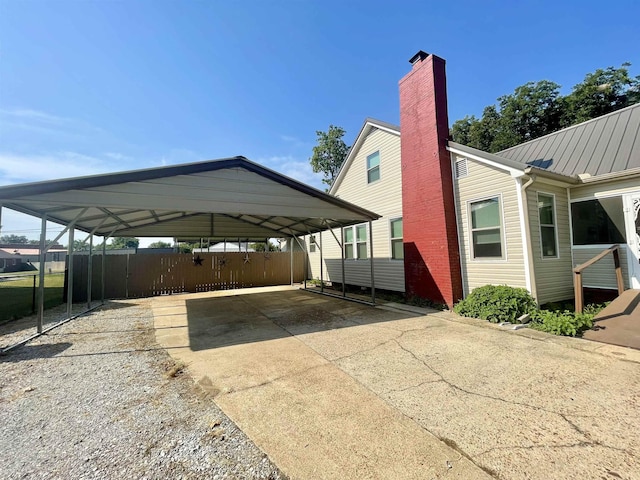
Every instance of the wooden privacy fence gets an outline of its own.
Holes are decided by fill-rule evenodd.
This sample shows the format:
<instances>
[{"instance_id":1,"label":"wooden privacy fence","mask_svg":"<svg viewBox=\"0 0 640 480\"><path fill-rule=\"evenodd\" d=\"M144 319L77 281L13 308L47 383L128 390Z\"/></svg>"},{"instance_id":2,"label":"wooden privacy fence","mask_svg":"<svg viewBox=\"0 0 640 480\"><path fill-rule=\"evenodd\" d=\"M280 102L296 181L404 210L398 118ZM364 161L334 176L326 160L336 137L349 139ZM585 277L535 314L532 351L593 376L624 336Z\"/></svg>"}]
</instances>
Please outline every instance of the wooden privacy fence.
<instances>
[{"instance_id":1,"label":"wooden privacy fence","mask_svg":"<svg viewBox=\"0 0 640 480\"><path fill-rule=\"evenodd\" d=\"M199 292L261 286L284 285L291 283L291 262L290 252L229 252L223 253L173 254L148 254L106 255L105 260L105 298L137 298L176 293ZM85 301L87 297L88 255L74 255L73 296L75 302ZM93 255L92 299L100 299L102 294L102 255ZM294 282L303 282L305 271L304 266L305 256L304 252L294 252L293 265Z\"/></svg>"}]
</instances>

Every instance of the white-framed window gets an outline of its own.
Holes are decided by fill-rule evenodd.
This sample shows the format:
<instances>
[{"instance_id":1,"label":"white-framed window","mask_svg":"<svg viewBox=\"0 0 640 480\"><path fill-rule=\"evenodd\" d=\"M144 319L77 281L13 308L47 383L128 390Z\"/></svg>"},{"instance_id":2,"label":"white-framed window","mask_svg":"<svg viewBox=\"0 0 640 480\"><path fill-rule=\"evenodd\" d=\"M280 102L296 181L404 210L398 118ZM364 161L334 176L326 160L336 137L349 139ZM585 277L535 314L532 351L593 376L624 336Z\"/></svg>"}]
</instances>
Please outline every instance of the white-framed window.
<instances>
[{"instance_id":1,"label":"white-framed window","mask_svg":"<svg viewBox=\"0 0 640 480\"><path fill-rule=\"evenodd\" d=\"M505 251L502 230L501 200L500 196L496 196L475 201L469 202L469 210L471 237L472 255L472 259L505 259Z\"/></svg>"},{"instance_id":2,"label":"white-framed window","mask_svg":"<svg viewBox=\"0 0 640 480\"><path fill-rule=\"evenodd\" d=\"M316 251L316 242L315 235L311 235L310 238L309 249L309 253L315 253Z\"/></svg>"},{"instance_id":3,"label":"white-framed window","mask_svg":"<svg viewBox=\"0 0 640 480\"><path fill-rule=\"evenodd\" d=\"M366 224L361 224L353 227L348 227L344 229L343 238L345 254L346 259L367 259L367 229Z\"/></svg>"},{"instance_id":4,"label":"white-framed window","mask_svg":"<svg viewBox=\"0 0 640 480\"><path fill-rule=\"evenodd\" d=\"M404 259L403 238L403 222L402 218L396 218L390 220L390 231L391 253L391 258L395 260L400 260Z\"/></svg>"},{"instance_id":5,"label":"white-framed window","mask_svg":"<svg viewBox=\"0 0 640 480\"><path fill-rule=\"evenodd\" d=\"M343 231L344 258L351 259L355 258L354 255L354 247L353 242L354 238L353 233L353 227L346 227Z\"/></svg>"},{"instance_id":6,"label":"white-framed window","mask_svg":"<svg viewBox=\"0 0 640 480\"><path fill-rule=\"evenodd\" d=\"M379 151L377 151L367 156L366 162L367 174L367 183L370 184L375 182L380 179L380 155Z\"/></svg>"},{"instance_id":7,"label":"white-framed window","mask_svg":"<svg viewBox=\"0 0 640 480\"><path fill-rule=\"evenodd\" d=\"M558 254L556 228L556 220L555 197L553 194L549 194L538 192L537 197L538 210L540 233L540 238L542 258L557 258Z\"/></svg>"}]
</instances>

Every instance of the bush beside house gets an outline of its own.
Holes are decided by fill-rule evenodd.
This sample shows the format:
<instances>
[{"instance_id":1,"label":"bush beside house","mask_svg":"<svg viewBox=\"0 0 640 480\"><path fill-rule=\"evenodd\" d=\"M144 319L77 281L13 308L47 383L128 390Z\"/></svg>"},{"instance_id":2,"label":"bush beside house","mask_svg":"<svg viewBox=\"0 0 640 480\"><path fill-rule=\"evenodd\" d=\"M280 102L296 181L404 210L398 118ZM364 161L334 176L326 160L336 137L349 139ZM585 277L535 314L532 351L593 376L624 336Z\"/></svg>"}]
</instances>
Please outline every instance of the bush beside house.
<instances>
[{"instance_id":1,"label":"bush beside house","mask_svg":"<svg viewBox=\"0 0 640 480\"><path fill-rule=\"evenodd\" d=\"M531 316L530 328L558 335L575 336L593 327L593 318L606 305L590 305L586 307L584 313L578 313L568 310L538 309L535 301L525 288L515 288L504 285L486 285L475 289L462 301L455 305L454 310L459 315L487 320L494 323L503 322L509 322L513 323L521 316L527 314Z\"/></svg>"}]
</instances>

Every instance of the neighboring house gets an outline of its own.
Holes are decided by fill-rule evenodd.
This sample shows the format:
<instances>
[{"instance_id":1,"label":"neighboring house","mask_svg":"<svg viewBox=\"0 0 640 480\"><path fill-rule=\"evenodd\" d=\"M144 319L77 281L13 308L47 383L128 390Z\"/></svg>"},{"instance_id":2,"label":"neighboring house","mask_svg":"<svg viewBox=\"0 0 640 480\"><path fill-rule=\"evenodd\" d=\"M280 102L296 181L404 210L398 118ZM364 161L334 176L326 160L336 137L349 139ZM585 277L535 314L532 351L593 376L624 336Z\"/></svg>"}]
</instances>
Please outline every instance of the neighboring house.
<instances>
[{"instance_id":1,"label":"neighboring house","mask_svg":"<svg viewBox=\"0 0 640 480\"><path fill-rule=\"evenodd\" d=\"M0 273L4 273L20 271L22 270L22 260L20 256L8 252L3 249L0 249Z\"/></svg>"},{"instance_id":2,"label":"neighboring house","mask_svg":"<svg viewBox=\"0 0 640 480\"><path fill-rule=\"evenodd\" d=\"M494 154L457 144L449 140L444 60L420 51L411 61L414 68L400 83L401 128L367 118L330 192L384 216L373 224L375 286L452 304L481 284L503 284L527 288L540 303L573 298L573 268L614 244L621 245L621 261L626 288L640 288L640 105L635 105ZM345 283L369 286L368 242L362 233L366 225L345 229ZM584 286L611 290L617 287L611 255L584 271ZM340 257L340 248L329 231L322 235L325 278L342 283L341 269L335 266ZM312 278L319 277L320 253L307 239Z\"/></svg>"},{"instance_id":3,"label":"neighboring house","mask_svg":"<svg viewBox=\"0 0 640 480\"><path fill-rule=\"evenodd\" d=\"M24 271L25 270L37 269L39 264L39 254L40 250L37 245L29 244L0 244L0 272ZM48 269L59 264L57 263L61 261L63 266L66 256L67 250L60 245L54 245L47 251L45 261Z\"/></svg>"},{"instance_id":4,"label":"neighboring house","mask_svg":"<svg viewBox=\"0 0 640 480\"><path fill-rule=\"evenodd\" d=\"M242 242L238 243L232 242L219 242L204 248L195 248L191 251L194 253L206 253L239 252L255 252L255 249L250 247L249 246L248 242Z\"/></svg>"}]
</instances>

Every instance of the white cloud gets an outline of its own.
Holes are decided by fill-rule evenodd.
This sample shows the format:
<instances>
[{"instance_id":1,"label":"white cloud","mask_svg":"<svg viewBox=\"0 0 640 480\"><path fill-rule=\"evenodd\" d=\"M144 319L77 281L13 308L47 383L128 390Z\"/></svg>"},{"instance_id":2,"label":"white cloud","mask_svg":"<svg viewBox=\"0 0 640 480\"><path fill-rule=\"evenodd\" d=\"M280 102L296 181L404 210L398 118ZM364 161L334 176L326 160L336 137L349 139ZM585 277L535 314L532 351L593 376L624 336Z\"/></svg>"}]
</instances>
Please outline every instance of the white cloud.
<instances>
[{"instance_id":1,"label":"white cloud","mask_svg":"<svg viewBox=\"0 0 640 480\"><path fill-rule=\"evenodd\" d=\"M266 158L259 159L258 163L262 164L282 174L306 184L324 191L322 181L322 175L314 173L308 161L300 161L291 156L274 156Z\"/></svg>"},{"instance_id":2,"label":"white cloud","mask_svg":"<svg viewBox=\"0 0 640 480\"><path fill-rule=\"evenodd\" d=\"M108 164L99 158L81 154L76 152L62 152L46 155L25 155L0 152L0 185L33 182L52 179L90 175L108 172L110 169Z\"/></svg>"}]
</instances>

